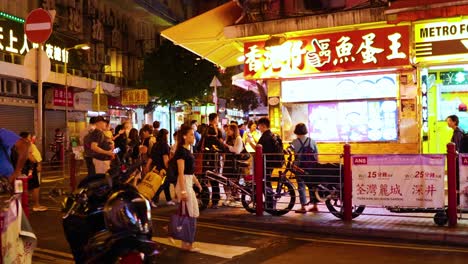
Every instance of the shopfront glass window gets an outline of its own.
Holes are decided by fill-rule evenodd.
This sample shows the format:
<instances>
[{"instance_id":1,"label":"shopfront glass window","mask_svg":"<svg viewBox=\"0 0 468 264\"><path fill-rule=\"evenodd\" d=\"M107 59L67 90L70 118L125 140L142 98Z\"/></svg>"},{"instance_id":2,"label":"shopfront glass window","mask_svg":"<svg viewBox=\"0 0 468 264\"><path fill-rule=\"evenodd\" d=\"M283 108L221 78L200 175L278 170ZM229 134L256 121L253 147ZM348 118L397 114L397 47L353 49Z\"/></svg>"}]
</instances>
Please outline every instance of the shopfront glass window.
<instances>
[{"instance_id":1,"label":"shopfront glass window","mask_svg":"<svg viewBox=\"0 0 468 264\"><path fill-rule=\"evenodd\" d=\"M301 122L308 125L309 136L319 142L369 142L392 141L398 140L398 106L397 102L398 92L397 76L393 74L375 75L353 77L331 78L319 78L308 80L294 80L282 82L283 122L283 135L286 141L294 139L293 129L296 124Z\"/></svg>"}]
</instances>

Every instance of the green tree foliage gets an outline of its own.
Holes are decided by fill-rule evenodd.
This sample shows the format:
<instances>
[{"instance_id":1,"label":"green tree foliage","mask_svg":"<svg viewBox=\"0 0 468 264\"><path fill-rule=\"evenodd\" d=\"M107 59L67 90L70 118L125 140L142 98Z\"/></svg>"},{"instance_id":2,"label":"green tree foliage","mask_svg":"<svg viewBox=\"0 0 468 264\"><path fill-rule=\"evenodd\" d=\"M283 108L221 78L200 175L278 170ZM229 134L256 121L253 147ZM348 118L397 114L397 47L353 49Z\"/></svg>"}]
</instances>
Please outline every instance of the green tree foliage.
<instances>
[{"instance_id":1,"label":"green tree foliage","mask_svg":"<svg viewBox=\"0 0 468 264\"><path fill-rule=\"evenodd\" d=\"M156 51L145 58L144 65L143 82L148 89L150 96L155 96L163 104L169 104L178 101L204 101L211 92L209 85L214 75L217 74L217 67L210 62L205 60L201 60L198 56L183 48L175 45L169 41L164 41L160 47Z\"/></svg>"}]
</instances>

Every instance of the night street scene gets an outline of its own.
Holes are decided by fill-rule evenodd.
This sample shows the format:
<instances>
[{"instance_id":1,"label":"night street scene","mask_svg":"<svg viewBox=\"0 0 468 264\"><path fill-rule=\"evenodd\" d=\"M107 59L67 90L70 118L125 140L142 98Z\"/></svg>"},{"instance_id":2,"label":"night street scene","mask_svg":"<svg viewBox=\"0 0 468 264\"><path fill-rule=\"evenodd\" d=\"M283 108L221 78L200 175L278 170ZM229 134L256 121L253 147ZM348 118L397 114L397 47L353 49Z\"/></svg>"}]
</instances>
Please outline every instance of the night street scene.
<instances>
[{"instance_id":1,"label":"night street scene","mask_svg":"<svg viewBox=\"0 0 468 264\"><path fill-rule=\"evenodd\" d=\"M413 264L468 263L468 1L434 0L0 0L0 264L147 264L151 263L242 264L291 264L324 262L335 264Z\"/></svg>"}]
</instances>

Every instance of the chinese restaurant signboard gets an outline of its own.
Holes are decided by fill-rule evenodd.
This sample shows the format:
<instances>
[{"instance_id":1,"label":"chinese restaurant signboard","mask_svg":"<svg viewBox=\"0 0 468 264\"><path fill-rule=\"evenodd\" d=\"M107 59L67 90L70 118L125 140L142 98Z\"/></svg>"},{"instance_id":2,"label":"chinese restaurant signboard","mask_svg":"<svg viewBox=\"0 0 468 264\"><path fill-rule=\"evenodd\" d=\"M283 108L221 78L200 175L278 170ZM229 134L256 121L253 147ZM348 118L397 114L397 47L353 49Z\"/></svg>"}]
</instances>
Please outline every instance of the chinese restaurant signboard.
<instances>
[{"instance_id":1,"label":"chinese restaurant signboard","mask_svg":"<svg viewBox=\"0 0 468 264\"><path fill-rule=\"evenodd\" d=\"M414 25L415 53L417 61L425 61L437 59L434 56L452 55L452 57L465 59L465 57L468 52L468 19L463 20L453 21L444 21L428 23L420 23Z\"/></svg>"},{"instance_id":2,"label":"chinese restaurant signboard","mask_svg":"<svg viewBox=\"0 0 468 264\"><path fill-rule=\"evenodd\" d=\"M131 105L144 105L148 104L148 90L146 89L135 89L131 90L124 90L122 93L122 105L126 106Z\"/></svg>"},{"instance_id":3,"label":"chinese restaurant signboard","mask_svg":"<svg viewBox=\"0 0 468 264\"><path fill-rule=\"evenodd\" d=\"M24 24L20 22L2 18L0 16L0 52L12 54L17 54L24 55L28 53L30 49L39 47L39 45L35 43L32 43L28 40L24 31ZM60 46L54 45L48 42L43 47L49 59L59 62L68 62L69 52L64 48ZM50 41L55 42L59 42L59 39L53 37Z\"/></svg>"},{"instance_id":4,"label":"chinese restaurant signboard","mask_svg":"<svg viewBox=\"0 0 468 264\"><path fill-rule=\"evenodd\" d=\"M395 67L409 65L409 42L410 26L405 26L380 28L342 32L293 38L289 39L279 46L265 47L265 41L248 43L244 44L245 58L244 73L245 77L253 79L303 76L311 73L374 69L382 67Z\"/></svg>"},{"instance_id":5,"label":"chinese restaurant signboard","mask_svg":"<svg viewBox=\"0 0 468 264\"><path fill-rule=\"evenodd\" d=\"M445 197L444 183L445 171L445 155L352 155L352 164L353 204L360 205L390 206L418 207L423 208L443 208Z\"/></svg>"}]
</instances>

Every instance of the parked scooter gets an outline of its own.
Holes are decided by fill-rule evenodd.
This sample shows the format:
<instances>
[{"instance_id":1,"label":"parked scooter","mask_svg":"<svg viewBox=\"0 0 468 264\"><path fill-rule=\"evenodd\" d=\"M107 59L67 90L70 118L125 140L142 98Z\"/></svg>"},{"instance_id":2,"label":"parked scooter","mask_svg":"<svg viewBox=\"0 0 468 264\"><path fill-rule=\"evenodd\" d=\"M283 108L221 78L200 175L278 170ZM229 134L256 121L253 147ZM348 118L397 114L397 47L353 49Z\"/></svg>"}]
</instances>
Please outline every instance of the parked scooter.
<instances>
[{"instance_id":1,"label":"parked scooter","mask_svg":"<svg viewBox=\"0 0 468 264\"><path fill-rule=\"evenodd\" d=\"M67 197L63 203L63 226L66 238L70 246L76 263L153 263L158 252L156 243L151 240L152 234L151 208L148 200L143 197L129 182L140 173L140 164L136 164L127 168L125 165L113 166L107 175L97 175L92 178L87 178L80 183L78 192Z\"/></svg>"}]
</instances>

